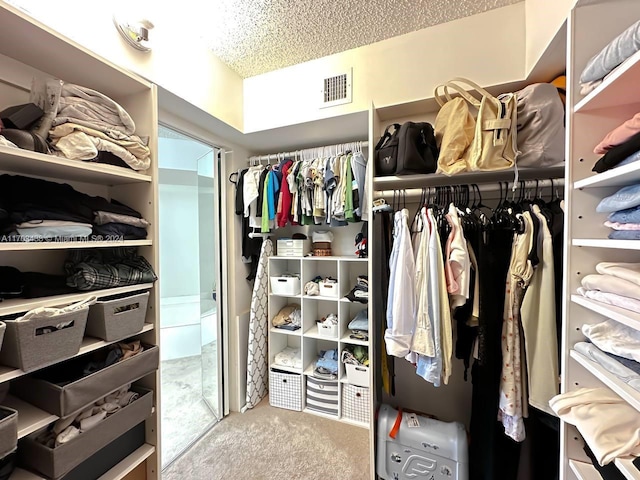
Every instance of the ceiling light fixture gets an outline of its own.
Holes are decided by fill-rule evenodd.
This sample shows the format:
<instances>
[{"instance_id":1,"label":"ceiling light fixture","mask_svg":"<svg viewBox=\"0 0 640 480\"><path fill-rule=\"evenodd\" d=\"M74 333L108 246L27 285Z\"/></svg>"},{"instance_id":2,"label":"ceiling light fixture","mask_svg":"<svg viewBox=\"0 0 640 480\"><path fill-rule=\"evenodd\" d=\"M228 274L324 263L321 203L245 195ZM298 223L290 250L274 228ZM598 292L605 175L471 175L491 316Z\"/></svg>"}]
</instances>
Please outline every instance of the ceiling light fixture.
<instances>
[{"instance_id":1,"label":"ceiling light fixture","mask_svg":"<svg viewBox=\"0 0 640 480\"><path fill-rule=\"evenodd\" d=\"M154 27L153 23L146 19L144 19L137 21L128 21L120 19L114 14L113 21L115 26L120 34L129 45L138 50L146 52L151 50L149 39L149 30L153 29Z\"/></svg>"}]
</instances>

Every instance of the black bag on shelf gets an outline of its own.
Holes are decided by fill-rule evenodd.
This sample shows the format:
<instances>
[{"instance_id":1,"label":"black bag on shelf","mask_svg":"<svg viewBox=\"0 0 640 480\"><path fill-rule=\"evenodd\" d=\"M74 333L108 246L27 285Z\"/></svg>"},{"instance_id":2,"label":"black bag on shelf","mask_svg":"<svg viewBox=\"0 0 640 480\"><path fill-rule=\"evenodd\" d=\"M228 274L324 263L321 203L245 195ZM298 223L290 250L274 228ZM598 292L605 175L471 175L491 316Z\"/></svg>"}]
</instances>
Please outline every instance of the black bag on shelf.
<instances>
[{"instance_id":1,"label":"black bag on shelf","mask_svg":"<svg viewBox=\"0 0 640 480\"><path fill-rule=\"evenodd\" d=\"M393 124L388 126L375 148L375 158L376 176L401 175L429 173L435 173L437 166L438 150L432 125L425 122L407 122L401 125ZM393 127L393 133L388 132Z\"/></svg>"}]
</instances>

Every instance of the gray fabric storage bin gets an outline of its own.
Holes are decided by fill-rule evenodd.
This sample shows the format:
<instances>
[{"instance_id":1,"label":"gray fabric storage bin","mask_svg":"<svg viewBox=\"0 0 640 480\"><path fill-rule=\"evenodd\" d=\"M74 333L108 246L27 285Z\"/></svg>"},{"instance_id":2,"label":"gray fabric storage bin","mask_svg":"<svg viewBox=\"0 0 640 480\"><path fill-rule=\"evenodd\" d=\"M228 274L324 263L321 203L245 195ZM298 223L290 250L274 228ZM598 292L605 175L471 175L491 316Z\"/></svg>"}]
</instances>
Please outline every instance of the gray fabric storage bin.
<instances>
[{"instance_id":1,"label":"gray fabric storage bin","mask_svg":"<svg viewBox=\"0 0 640 480\"><path fill-rule=\"evenodd\" d=\"M18 433L18 411L5 407L0 406L0 458L3 458L15 450L17 445Z\"/></svg>"},{"instance_id":2,"label":"gray fabric storage bin","mask_svg":"<svg viewBox=\"0 0 640 480\"><path fill-rule=\"evenodd\" d=\"M12 390L15 395L32 404L54 415L64 418L74 414L103 397L157 370L159 363L159 347L144 345L144 351L126 360L116 363L94 373L62 386L33 376L21 378L13 382ZM42 371L42 377L46 378L46 371ZM63 363L59 368L65 368Z\"/></svg>"},{"instance_id":3,"label":"gray fabric storage bin","mask_svg":"<svg viewBox=\"0 0 640 480\"><path fill-rule=\"evenodd\" d=\"M6 327L5 337L0 353L0 364L21 369L26 372L33 371L53 364L76 355L79 351L84 335L89 308L85 308L53 317L32 318L26 321L4 320ZM72 326L63 329L40 335L36 335L36 329L58 324L63 322L74 322Z\"/></svg>"},{"instance_id":4,"label":"gray fabric storage bin","mask_svg":"<svg viewBox=\"0 0 640 480\"><path fill-rule=\"evenodd\" d=\"M140 398L102 421L98 425L59 447L51 448L35 441L39 431L21 440L18 449L19 464L27 468L38 472L52 479L58 479L62 477L85 460L136 425L151 416L153 405L153 391L133 386L133 389L140 394Z\"/></svg>"},{"instance_id":5,"label":"gray fabric storage bin","mask_svg":"<svg viewBox=\"0 0 640 480\"><path fill-rule=\"evenodd\" d=\"M144 325L149 296L149 291L133 295L123 296L107 297L100 299L90 307L86 329L86 335L98 338L107 341L117 341L131 336L141 331Z\"/></svg>"}]
</instances>

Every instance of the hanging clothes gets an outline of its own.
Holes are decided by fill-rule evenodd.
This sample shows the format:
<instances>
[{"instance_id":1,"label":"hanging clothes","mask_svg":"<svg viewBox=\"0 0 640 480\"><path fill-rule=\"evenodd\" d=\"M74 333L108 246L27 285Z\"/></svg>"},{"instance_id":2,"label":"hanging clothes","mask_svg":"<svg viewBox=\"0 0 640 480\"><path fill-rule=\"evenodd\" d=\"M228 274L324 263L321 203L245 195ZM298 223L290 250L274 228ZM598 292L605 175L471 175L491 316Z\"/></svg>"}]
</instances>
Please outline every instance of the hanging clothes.
<instances>
[{"instance_id":1,"label":"hanging clothes","mask_svg":"<svg viewBox=\"0 0 640 480\"><path fill-rule=\"evenodd\" d=\"M415 262L411 245L411 239L408 224L408 210L404 209L395 213L394 218L394 241L390 259L390 271L387 312L387 328L384 335L387 351L391 355L398 357L405 357L411 350L411 345L415 323L416 310L415 305Z\"/></svg>"},{"instance_id":2,"label":"hanging clothes","mask_svg":"<svg viewBox=\"0 0 640 480\"><path fill-rule=\"evenodd\" d=\"M533 242L533 223L530 212L524 212L521 216L524 226L524 233L515 235L508 277L506 285L506 296L504 306L502 338L502 377L500 387L500 409L498 413L498 418L504 426L506 435L517 441L523 441L525 437L524 424L523 420L527 411L527 397L525 392L526 374L522 344L522 332L520 326L520 310L526 290L533 274L533 267L529 256Z\"/></svg>"},{"instance_id":3,"label":"hanging clothes","mask_svg":"<svg viewBox=\"0 0 640 480\"><path fill-rule=\"evenodd\" d=\"M541 227L539 232L538 255L540 262L536 268L522 304L521 317L525 343L529 391L529 403L540 410L553 414L548 401L559 393L559 386L556 332L556 321L555 316L556 308L553 245L552 236L546 221L538 205L532 205L532 212L539 220Z\"/></svg>"},{"instance_id":4,"label":"hanging clothes","mask_svg":"<svg viewBox=\"0 0 640 480\"><path fill-rule=\"evenodd\" d=\"M248 346L246 404L242 411L255 407L267 394L268 388L268 327L269 323L268 314L268 260L273 252L273 243L268 237L263 242L255 281L252 295L250 317Z\"/></svg>"}]
</instances>

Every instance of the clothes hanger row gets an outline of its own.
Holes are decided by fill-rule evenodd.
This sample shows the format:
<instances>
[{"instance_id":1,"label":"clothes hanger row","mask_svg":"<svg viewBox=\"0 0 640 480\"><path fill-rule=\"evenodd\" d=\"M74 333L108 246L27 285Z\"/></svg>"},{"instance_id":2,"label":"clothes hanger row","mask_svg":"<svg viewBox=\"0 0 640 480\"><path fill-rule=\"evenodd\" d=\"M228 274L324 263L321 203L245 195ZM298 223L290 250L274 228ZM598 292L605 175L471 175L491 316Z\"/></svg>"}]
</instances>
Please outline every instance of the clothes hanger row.
<instances>
[{"instance_id":1,"label":"clothes hanger row","mask_svg":"<svg viewBox=\"0 0 640 480\"><path fill-rule=\"evenodd\" d=\"M267 155L249 157L250 166L256 166L261 165L264 161L268 165L273 161L280 161L285 158L292 158L298 160L304 160L324 157L335 156L349 151L354 152L362 152L368 145L368 141L357 141L352 142L293 151Z\"/></svg>"}]
</instances>

